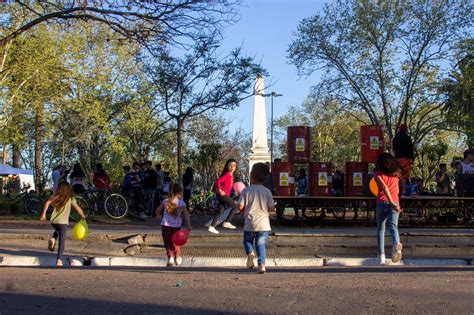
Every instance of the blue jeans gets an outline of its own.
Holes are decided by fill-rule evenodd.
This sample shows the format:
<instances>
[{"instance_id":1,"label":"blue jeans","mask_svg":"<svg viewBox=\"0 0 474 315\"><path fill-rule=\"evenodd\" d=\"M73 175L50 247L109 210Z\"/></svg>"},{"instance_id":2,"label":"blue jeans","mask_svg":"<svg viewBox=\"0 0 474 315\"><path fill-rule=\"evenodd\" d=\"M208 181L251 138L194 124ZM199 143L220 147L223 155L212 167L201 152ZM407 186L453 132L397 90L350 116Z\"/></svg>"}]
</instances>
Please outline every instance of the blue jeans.
<instances>
[{"instance_id":1,"label":"blue jeans","mask_svg":"<svg viewBox=\"0 0 474 315\"><path fill-rule=\"evenodd\" d=\"M254 232L248 231L244 231L244 235L243 242L245 251L247 255L253 252L254 244L255 242L255 246L257 257L258 265L265 264L266 254L266 243L269 237L269 232L267 231Z\"/></svg>"},{"instance_id":2,"label":"blue jeans","mask_svg":"<svg viewBox=\"0 0 474 315\"><path fill-rule=\"evenodd\" d=\"M378 254L385 254L384 248L385 246L384 242L385 232L385 225L387 221L392 239L392 246L395 244L400 242L400 239L398 229L398 224L399 212L393 209L389 203L384 202L376 205L376 210L377 232Z\"/></svg>"}]
</instances>

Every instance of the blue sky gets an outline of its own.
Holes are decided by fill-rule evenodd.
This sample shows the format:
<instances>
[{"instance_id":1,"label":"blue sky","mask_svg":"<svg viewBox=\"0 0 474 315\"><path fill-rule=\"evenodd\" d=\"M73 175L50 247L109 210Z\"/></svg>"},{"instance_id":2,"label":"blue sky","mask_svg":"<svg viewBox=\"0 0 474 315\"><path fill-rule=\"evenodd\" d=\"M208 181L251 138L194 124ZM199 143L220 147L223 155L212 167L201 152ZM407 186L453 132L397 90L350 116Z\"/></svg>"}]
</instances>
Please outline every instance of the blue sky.
<instances>
[{"instance_id":1,"label":"blue sky","mask_svg":"<svg viewBox=\"0 0 474 315\"><path fill-rule=\"evenodd\" d=\"M307 96L311 88L319 79L317 73L308 78L299 78L295 67L288 64L287 53L288 46L294 37L298 24L302 19L313 15L321 11L325 1L319 0L244 0L244 7L240 8L241 17L240 21L224 30L225 39L222 48L226 50L242 45L246 54L261 62L263 67L268 70L269 76L265 78L265 86L272 82L273 86L267 89L266 93L273 91L284 95L274 99L274 119L284 115L289 107L296 105L300 105ZM224 113L224 117L234 119L230 129L241 127L251 132L253 115L253 98L249 98L241 103L238 109ZM270 98L267 98L266 103L268 121L270 116Z\"/></svg>"}]
</instances>

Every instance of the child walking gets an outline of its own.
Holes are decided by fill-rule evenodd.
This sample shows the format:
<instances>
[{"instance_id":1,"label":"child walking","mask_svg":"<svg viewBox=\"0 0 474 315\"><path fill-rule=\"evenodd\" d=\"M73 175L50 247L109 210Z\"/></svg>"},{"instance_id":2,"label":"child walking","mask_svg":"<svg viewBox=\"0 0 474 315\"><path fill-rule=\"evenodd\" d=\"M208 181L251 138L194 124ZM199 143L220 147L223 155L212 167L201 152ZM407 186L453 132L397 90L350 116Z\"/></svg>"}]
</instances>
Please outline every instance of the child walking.
<instances>
[{"instance_id":1,"label":"child walking","mask_svg":"<svg viewBox=\"0 0 474 315\"><path fill-rule=\"evenodd\" d=\"M377 158L376 165L377 171L373 174L378 187L378 193L376 203L377 236L378 250L378 256L380 264L384 266L386 262L384 238L385 234L385 224L388 223L392 240L392 262L399 262L402 258L402 243L401 245L398 229L398 223L399 213L402 211L399 204L399 175L401 175L401 167L398 161L389 153L383 153Z\"/></svg>"},{"instance_id":2,"label":"child walking","mask_svg":"<svg viewBox=\"0 0 474 315\"><path fill-rule=\"evenodd\" d=\"M247 255L247 267L251 270L254 266L254 244L257 253L258 273L265 273L266 245L269 235L269 231L271 231L269 216L269 211L275 211L273 199L270 190L263 185L270 173L269 166L263 163L257 163L253 165L250 175L251 185L242 191L238 202L239 208L244 211L245 220L243 241L245 252Z\"/></svg>"},{"instance_id":3,"label":"child walking","mask_svg":"<svg viewBox=\"0 0 474 315\"><path fill-rule=\"evenodd\" d=\"M48 249L53 252L55 248L55 246L59 239L57 259L56 266L63 266L63 256L67 231L67 227L69 223L69 219L71 207L77 212L82 219L86 218L81 208L77 204L75 199L73 196L73 190L70 184L66 182L61 182L58 187L57 191L48 199L44 206L40 219L42 221L46 221L46 213L49 207L52 206L54 210L51 216L50 221L55 231L52 238L48 242Z\"/></svg>"},{"instance_id":4,"label":"child walking","mask_svg":"<svg viewBox=\"0 0 474 315\"><path fill-rule=\"evenodd\" d=\"M182 261L180 254L180 246L173 244L172 238L175 233L180 230L183 218L187 229L191 230L190 219L189 214L187 210L186 205L182 199L183 197L183 190L180 184L174 182L169 197L164 200L156 210L156 218L161 221L162 231L162 235L168 258L167 266L181 265Z\"/></svg>"}]
</instances>

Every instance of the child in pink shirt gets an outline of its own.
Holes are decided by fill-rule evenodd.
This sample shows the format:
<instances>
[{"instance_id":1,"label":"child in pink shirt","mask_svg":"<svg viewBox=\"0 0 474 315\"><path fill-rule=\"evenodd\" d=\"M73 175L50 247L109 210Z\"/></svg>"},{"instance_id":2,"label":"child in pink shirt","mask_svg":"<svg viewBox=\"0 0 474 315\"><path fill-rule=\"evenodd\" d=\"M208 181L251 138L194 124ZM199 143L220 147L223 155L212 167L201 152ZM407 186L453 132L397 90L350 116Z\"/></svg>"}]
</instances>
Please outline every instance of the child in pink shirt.
<instances>
[{"instance_id":1,"label":"child in pink shirt","mask_svg":"<svg viewBox=\"0 0 474 315\"><path fill-rule=\"evenodd\" d=\"M185 224L188 229L191 230L189 214L187 210L186 205L182 199L183 191L182 187L178 183L174 183L171 190L169 197L164 200L156 210L156 219L161 220L163 241L166 249L168 260L167 266L171 266L174 264L181 265L182 261L180 254L180 246L175 245L172 240L174 234L181 229L182 221L184 217Z\"/></svg>"},{"instance_id":2,"label":"child in pink shirt","mask_svg":"<svg viewBox=\"0 0 474 315\"><path fill-rule=\"evenodd\" d=\"M209 232L215 234L219 234L219 232L216 228L218 222L218 218L224 214L226 208L231 207L232 209L228 216L222 224L223 227L229 229L237 229L231 222L234 214L238 212L238 206L231 197L231 193L234 182L234 173L237 167L237 162L233 159L229 159L226 163L220 177L217 181L217 186L216 191L219 204L219 208L220 212L219 215L215 215L208 229Z\"/></svg>"}]
</instances>

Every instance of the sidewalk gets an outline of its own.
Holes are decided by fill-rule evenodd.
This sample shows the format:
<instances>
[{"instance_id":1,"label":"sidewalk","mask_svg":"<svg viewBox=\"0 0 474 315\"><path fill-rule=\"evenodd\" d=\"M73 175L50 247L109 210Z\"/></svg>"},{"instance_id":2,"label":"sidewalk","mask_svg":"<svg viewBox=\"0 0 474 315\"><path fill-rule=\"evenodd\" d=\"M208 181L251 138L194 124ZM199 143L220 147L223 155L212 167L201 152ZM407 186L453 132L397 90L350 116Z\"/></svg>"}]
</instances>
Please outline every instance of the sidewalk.
<instances>
[{"instance_id":1,"label":"sidewalk","mask_svg":"<svg viewBox=\"0 0 474 315\"><path fill-rule=\"evenodd\" d=\"M268 267L327 267L354 266L378 266L378 262L375 258L375 228L290 228L274 227L268 244L267 263ZM161 230L157 223L151 220L150 222L138 225L97 224L93 223L89 224L90 235L84 242L72 239L72 224L68 233L65 253L71 266L113 266L160 267L166 265L166 257L161 238ZM474 229L400 229L401 240L404 245L404 259L396 266L461 266L474 265ZM48 222L31 221L27 222L0 221L0 266L53 266L55 262L55 254L47 250L47 240L51 237L52 229ZM193 229L189 242L182 248L183 262L182 267L243 267L246 262L242 246L242 227L234 231L219 228L221 235L210 235L204 227ZM390 240L387 236L386 242L390 245ZM135 235L140 236L130 240Z\"/></svg>"}]
</instances>

